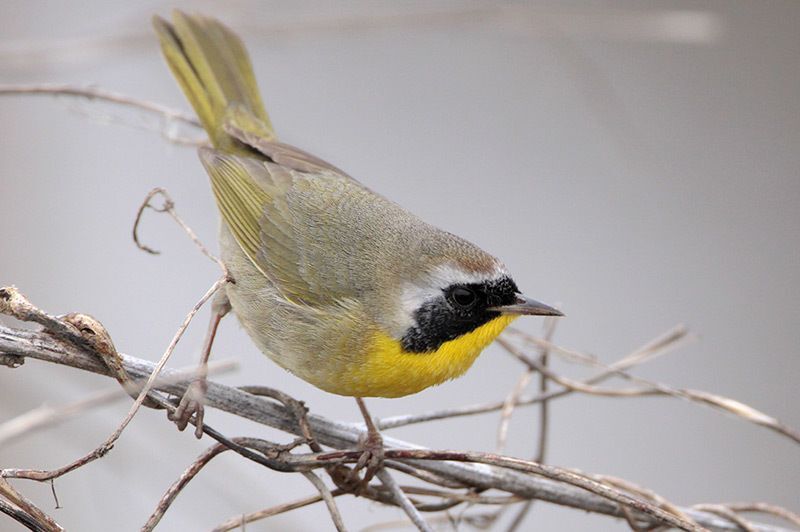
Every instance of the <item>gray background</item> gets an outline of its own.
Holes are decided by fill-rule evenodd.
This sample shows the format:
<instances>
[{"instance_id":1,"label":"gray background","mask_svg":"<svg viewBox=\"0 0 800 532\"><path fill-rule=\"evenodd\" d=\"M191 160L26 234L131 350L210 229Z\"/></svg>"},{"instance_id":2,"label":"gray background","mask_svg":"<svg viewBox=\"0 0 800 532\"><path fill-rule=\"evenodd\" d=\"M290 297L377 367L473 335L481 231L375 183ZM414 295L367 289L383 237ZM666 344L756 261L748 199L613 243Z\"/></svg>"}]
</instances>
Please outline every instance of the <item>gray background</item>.
<instances>
[{"instance_id":1,"label":"gray background","mask_svg":"<svg viewBox=\"0 0 800 532\"><path fill-rule=\"evenodd\" d=\"M800 4L796 2L664 2L576 1L521 4L437 2L260 3L241 2L176 4L220 16L246 39L266 102L281 138L319 155L431 222L464 236L504 259L525 292L566 309L556 337L561 344L593 353L608 363L678 323L686 323L700 340L640 369L640 375L737 398L798 427L800 244ZM134 212L146 192L158 184L171 190L180 212L205 241L214 244L218 216L194 150L168 144L141 114L61 98L0 98L0 284L15 283L36 303L51 312L84 311L103 320L121 351L157 360L185 313L216 277L216 270L166 218L148 217L143 226L145 240L164 252L156 258L136 250L129 237ZM574 395L554 404L549 460L554 464L616 475L654 489L678 503L764 499L800 510L798 446L762 428L680 401L668 399L604 399ZM172 4L157 2L4 2L0 6L0 81L88 83L181 108L188 108L159 54L148 20L154 11L166 16ZM210 443L176 431L156 412L141 412L108 457L55 482L64 509L53 510L48 486L19 483L21 488L71 530L139 529L167 485ZM266 472L234 456L222 456L185 490L163 521L163 530L203 530L231 516L312 493L305 480ZM0 448L1 466L56 467L88 451L110 432L128 407L121 402ZM313 411L344 420L359 419L353 400L324 393L280 370L258 353L233 319L224 322L214 356L238 358L241 371L218 378L227 384L271 384L305 400ZM522 371L517 363L493 346L464 378L404 399L368 401L375 415L389 415L502 398ZM112 384L105 379L31 361L18 371L0 370L0 422L44 403L58 405ZM434 447L493 450L496 414L400 429L393 434ZM535 530L625 530L622 522L538 503L527 524ZM326 511L318 506L248 526L248 530L329 529ZM365 501L341 498L344 519L355 529L402 515ZM510 454L529 456L535 442L536 412L520 410L511 427ZM170 363L175 367L195 363L207 319L202 313ZM276 437L264 429L211 410L207 421L228 434ZM541 320L529 318L518 326L538 334ZM585 374L579 367L556 366L573 377ZM116 124L148 123L150 130Z\"/></svg>"}]
</instances>

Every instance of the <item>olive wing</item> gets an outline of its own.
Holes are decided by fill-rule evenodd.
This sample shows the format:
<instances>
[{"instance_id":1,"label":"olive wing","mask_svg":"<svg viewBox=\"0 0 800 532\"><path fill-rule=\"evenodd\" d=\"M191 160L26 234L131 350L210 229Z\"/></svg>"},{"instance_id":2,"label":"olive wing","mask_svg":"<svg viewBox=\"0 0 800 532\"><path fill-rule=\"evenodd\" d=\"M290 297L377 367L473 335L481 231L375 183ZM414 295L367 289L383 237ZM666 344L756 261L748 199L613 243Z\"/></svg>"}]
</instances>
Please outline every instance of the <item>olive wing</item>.
<instances>
[{"instance_id":1,"label":"olive wing","mask_svg":"<svg viewBox=\"0 0 800 532\"><path fill-rule=\"evenodd\" d=\"M350 187L363 192L363 188L350 178L330 172L315 174L304 173L265 160L228 154L209 148L200 148L200 157L210 177L213 192L224 220L242 249L254 266L274 284L288 301L314 306L323 306L353 296L353 289L346 271L349 265L342 263L342 254L349 251L336 244L336 234L345 229L335 216Z\"/></svg>"}]
</instances>

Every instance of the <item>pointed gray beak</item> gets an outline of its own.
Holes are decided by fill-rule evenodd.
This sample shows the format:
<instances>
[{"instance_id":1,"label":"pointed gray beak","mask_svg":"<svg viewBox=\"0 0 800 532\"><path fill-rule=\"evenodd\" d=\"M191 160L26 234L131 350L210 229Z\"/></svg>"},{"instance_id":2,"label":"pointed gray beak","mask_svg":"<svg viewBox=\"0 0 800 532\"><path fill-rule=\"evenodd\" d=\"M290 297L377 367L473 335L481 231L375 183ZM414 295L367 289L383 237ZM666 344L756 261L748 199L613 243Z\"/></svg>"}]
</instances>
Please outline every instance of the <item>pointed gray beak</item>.
<instances>
[{"instance_id":1,"label":"pointed gray beak","mask_svg":"<svg viewBox=\"0 0 800 532\"><path fill-rule=\"evenodd\" d=\"M562 312L554 308L520 294L516 294L517 301L512 304L489 308L492 310L506 314L525 315L550 316L565 316Z\"/></svg>"}]
</instances>

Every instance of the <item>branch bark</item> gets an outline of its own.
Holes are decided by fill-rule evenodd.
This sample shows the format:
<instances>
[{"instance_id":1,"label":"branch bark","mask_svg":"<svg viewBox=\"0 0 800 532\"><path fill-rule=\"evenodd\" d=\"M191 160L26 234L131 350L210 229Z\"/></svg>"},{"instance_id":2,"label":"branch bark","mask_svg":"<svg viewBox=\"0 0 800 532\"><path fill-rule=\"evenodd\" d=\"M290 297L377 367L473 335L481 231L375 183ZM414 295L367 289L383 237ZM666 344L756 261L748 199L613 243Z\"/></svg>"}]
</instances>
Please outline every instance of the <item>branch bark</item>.
<instances>
[{"instance_id":1,"label":"branch bark","mask_svg":"<svg viewBox=\"0 0 800 532\"><path fill-rule=\"evenodd\" d=\"M498 489L526 499L536 499L595 513L624 518L624 512L618 504L580 488L532 475L495 467L442 460L409 460L405 463L458 483L483 489ZM91 353L73 345L62 343L46 332L17 329L0 325L0 354L31 358L72 367L102 375L109 375L107 367ZM207 397L207 405L301 437L302 432L291 409L237 389L209 382ZM320 444L336 449L350 449L355 448L364 429L359 425L338 422L310 413L307 418L315 438ZM690 508L680 508L684 513L705 528L722 531L737 530L736 524L714 514ZM146 380L155 368L155 363L121 354L124 368L135 379ZM175 382L175 370L164 369L154 384L155 389L179 396L185 391L186 382ZM391 437L384 437L386 447L395 450L423 450L420 446ZM766 525L756 525L756 530L774 532L782 529ZM637 514L637 521L655 523L654 518Z\"/></svg>"}]
</instances>

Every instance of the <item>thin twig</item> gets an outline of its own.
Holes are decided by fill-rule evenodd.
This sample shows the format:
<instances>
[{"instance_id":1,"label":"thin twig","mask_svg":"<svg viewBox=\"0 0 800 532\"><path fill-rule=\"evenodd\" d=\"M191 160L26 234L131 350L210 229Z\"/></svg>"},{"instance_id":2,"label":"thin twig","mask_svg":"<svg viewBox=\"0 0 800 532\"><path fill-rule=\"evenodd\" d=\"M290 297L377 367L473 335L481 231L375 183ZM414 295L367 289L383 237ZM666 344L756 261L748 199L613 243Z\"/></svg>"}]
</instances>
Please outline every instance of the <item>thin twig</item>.
<instances>
[{"instance_id":1,"label":"thin twig","mask_svg":"<svg viewBox=\"0 0 800 532\"><path fill-rule=\"evenodd\" d=\"M260 397L266 397L271 398L277 401L293 413L298 424L299 430L305 441L311 450L315 452L320 452L323 450L314 438L307 418L308 410L303 402L295 399L287 394L276 389L264 386L254 385L242 386L238 389Z\"/></svg>"},{"instance_id":2,"label":"thin twig","mask_svg":"<svg viewBox=\"0 0 800 532\"><path fill-rule=\"evenodd\" d=\"M377 471L376 475L393 496L395 501L403 510L412 522L420 532L433 532L430 526L425 520L397 483L393 476L385 469L382 468Z\"/></svg>"},{"instance_id":3,"label":"thin twig","mask_svg":"<svg viewBox=\"0 0 800 532\"><path fill-rule=\"evenodd\" d=\"M498 496L487 496L469 492L464 493L447 491L416 486L400 486L404 493L408 494L421 495L442 498L454 501L463 502L467 502L482 505L507 505L516 503L525 500L515 495ZM415 505L419 508L422 505Z\"/></svg>"},{"instance_id":4,"label":"thin twig","mask_svg":"<svg viewBox=\"0 0 800 532\"><path fill-rule=\"evenodd\" d=\"M498 338L497 343L519 360L530 367L548 375L549 378L568 389L588 394L609 397L624 397L669 396L683 399L713 407L755 424L760 425L800 443L800 432L780 421L750 406L733 399L703 391L697 390L673 388L667 385L636 377L622 370L596 362L591 364L604 368L618 376L644 386L643 388L627 389L607 389L576 381L557 375L544 368L535 360L502 338Z\"/></svg>"},{"instance_id":5,"label":"thin twig","mask_svg":"<svg viewBox=\"0 0 800 532\"><path fill-rule=\"evenodd\" d=\"M225 532L235 529L240 528L244 531L244 525L259 520L290 511L314 504L323 500L322 495L316 495L278 505L255 512L233 517L216 526L211 532ZM337 497L346 493L344 490L336 489L330 492L332 497Z\"/></svg>"},{"instance_id":6,"label":"thin twig","mask_svg":"<svg viewBox=\"0 0 800 532\"><path fill-rule=\"evenodd\" d=\"M47 428L51 428L81 414L90 409L106 405L128 397L126 391L117 386L100 390L76 401L57 406L42 405L17 416L0 424L0 445L6 444L12 441L26 436L32 432ZM214 375L230 371L238 367L238 362L231 359L214 361L209 363L209 374ZM177 370L176 375L167 379L158 379L162 383L168 382L175 383L184 381L195 373L196 369L182 368Z\"/></svg>"},{"instance_id":7,"label":"thin twig","mask_svg":"<svg viewBox=\"0 0 800 532\"><path fill-rule=\"evenodd\" d=\"M468 487L467 485L419 468L406 463L386 460L384 460L384 466L406 474L435 485L451 489L464 489Z\"/></svg>"},{"instance_id":8,"label":"thin twig","mask_svg":"<svg viewBox=\"0 0 800 532\"><path fill-rule=\"evenodd\" d=\"M760 502L738 502L736 503L724 503L720 504L736 512L748 512L761 513L774 516L787 521L800 528L800 515L794 513L776 505Z\"/></svg>"},{"instance_id":9,"label":"thin twig","mask_svg":"<svg viewBox=\"0 0 800 532\"><path fill-rule=\"evenodd\" d=\"M570 470L510 457L471 451L451 451L407 450L386 449L385 454L388 459L443 460L470 462L498 466L514 470L540 475L550 479L572 485L631 508L650 517L655 520L680 529L695 532L704 531L704 528L661 509L647 502L633 498L612 487ZM360 456L359 452L345 451L335 451L316 455L316 461L321 462L345 459L349 461L357 460Z\"/></svg>"},{"instance_id":10,"label":"thin twig","mask_svg":"<svg viewBox=\"0 0 800 532\"><path fill-rule=\"evenodd\" d=\"M85 99L91 101L104 101L120 106L133 108L157 116L162 120L161 129L162 136L169 141L177 144L199 146L203 141L180 136L171 131L173 124L180 123L195 128L201 128L200 122L194 117L155 103L95 87L84 87L66 84L0 84L0 95L32 95L65 96Z\"/></svg>"},{"instance_id":11,"label":"thin twig","mask_svg":"<svg viewBox=\"0 0 800 532\"><path fill-rule=\"evenodd\" d=\"M299 471L304 474L308 472L299 466L293 466L285 461L285 453L296 446L295 444L279 445L254 438L242 437L229 439L218 435L210 426L204 424L203 431L221 441L203 452L181 475L167 490L160 499L155 509L143 527L141 532L148 532L154 529L160 521L177 496L194 477L214 458L225 451L232 450L248 458L256 458L249 448L255 449L265 454L254 460L275 470L290 471ZM320 490L322 499L326 499L326 494ZM319 490L319 486L312 480L312 484ZM341 517L335 509L339 522L341 522ZM330 492L325 488L329 497ZM336 516L333 522L337 522ZM283 463L283 467L278 466Z\"/></svg>"},{"instance_id":12,"label":"thin twig","mask_svg":"<svg viewBox=\"0 0 800 532\"><path fill-rule=\"evenodd\" d=\"M547 451L547 442L549 430L549 400L546 399L540 402L539 429L536 450L534 456L534 461L540 463L544 463ZM531 499L522 505L508 527L506 532L515 532L520 527L530 510L534 501ZM553 318L546 318L543 324L545 341L551 342L557 325L560 321ZM550 350L548 346L539 346L540 353L539 362L543 368L548 368ZM544 373L540 373L540 378L539 395L546 395L548 388L548 376ZM532 371L530 367L527 371Z\"/></svg>"},{"instance_id":13,"label":"thin twig","mask_svg":"<svg viewBox=\"0 0 800 532\"><path fill-rule=\"evenodd\" d=\"M725 518L737 525L744 532L755 532L755 530L748 521L729 508L723 505L713 504L696 504L693 508L703 511L715 514Z\"/></svg>"},{"instance_id":14,"label":"thin twig","mask_svg":"<svg viewBox=\"0 0 800 532\"><path fill-rule=\"evenodd\" d=\"M520 396L532 379L533 373L533 369L527 368L522 374L521 374L512 390L505 399L498 425L496 440L496 452L500 453L504 451L506 444L509 426L514 410L518 403Z\"/></svg>"},{"instance_id":15,"label":"thin twig","mask_svg":"<svg viewBox=\"0 0 800 532\"><path fill-rule=\"evenodd\" d=\"M182 489L215 457L224 452L230 449L221 444L216 444L205 451L187 468L175 482L171 485L160 499L154 511L140 530L146 532L153 530Z\"/></svg>"},{"instance_id":16,"label":"thin twig","mask_svg":"<svg viewBox=\"0 0 800 532\"><path fill-rule=\"evenodd\" d=\"M545 399L540 404L540 427L536 450L534 457L534 461L541 463L545 461L547 450L547 443L549 431L549 400ZM544 338L551 342L557 325L560 322L552 317L544 320ZM540 350L540 356L539 361L542 367L548 368L550 349L543 346ZM542 373L540 376L540 384L539 391L541 395L545 395L548 389L548 375Z\"/></svg>"},{"instance_id":17,"label":"thin twig","mask_svg":"<svg viewBox=\"0 0 800 532\"><path fill-rule=\"evenodd\" d=\"M594 475L593 478L606 484L626 491L653 503L655 505L679 518L696 524L696 522L678 507L662 496L652 490L644 488L624 479L608 475ZM626 514L626 519L628 519L629 523L633 522L635 517Z\"/></svg>"},{"instance_id":18,"label":"thin twig","mask_svg":"<svg viewBox=\"0 0 800 532\"><path fill-rule=\"evenodd\" d=\"M625 369L641 363L671 348L685 337L687 333L684 327L679 326L650 342L614 363L607 369L581 382L586 385L596 384L614 376L617 370ZM442 419L488 413L501 410L505 404L505 400L451 408L417 414L393 416L375 421L379 429L388 429L418 423L433 421ZM539 403L543 401L559 398L575 392L571 389L561 389L534 396L521 397L516 406L527 406Z\"/></svg>"},{"instance_id":19,"label":"thin twig","mask_svg":"<svg viewBox=\"0 0 800 532\"><path fill-rule=\"evenodd\" d=\"M322 499L325 503L332 520L338 532L346 532L347 530L331 492L320 478L312 472L306 471L307 472L302 472L303 476L310 481L319 492Z\"/></svg>"},{"instance_id":20,"label":"thin twig","mask_svg":"<svg viewBox=\"0 0 800 532\"><path fill-rule=\"evenodd\" d=\"M184 222L175 209L175 203L167 190L161 187L156 187L147 194L138 208L132 230L133 239L138 248L151 254L160 254L160 251L151 248L141 242L138 235L138 230L144 211L149 208L159 213L167 213L177 223L204 255L217 264L223 272L227 273L227 268L221 260L209 250L199 238L189 225ZM151 202L157 196L161 196L165 202L160 206L154 206Z\"/></svg>"},{"instance_id":21,"label":"thin twig","mask_svg":"<svg viewBox=\"0 0 800 532\"><path fill-rule=\"evenodd\" d=\"M227 277L223 276L217 280L191 309L176 332L167 348L136 399L125 417L114 432L100 445L88 454L60 468L52 470L15 470L14 478L25 478L31 480L44 481L56 478L85 465L103 456L110 451L114 444L135 415L152 388L158 376L185 332L192 319L209 298L217 292L227 281ZM8 289L0 289L1 294L3 290L8 294Z\"/></svg>"}]
</instances>

